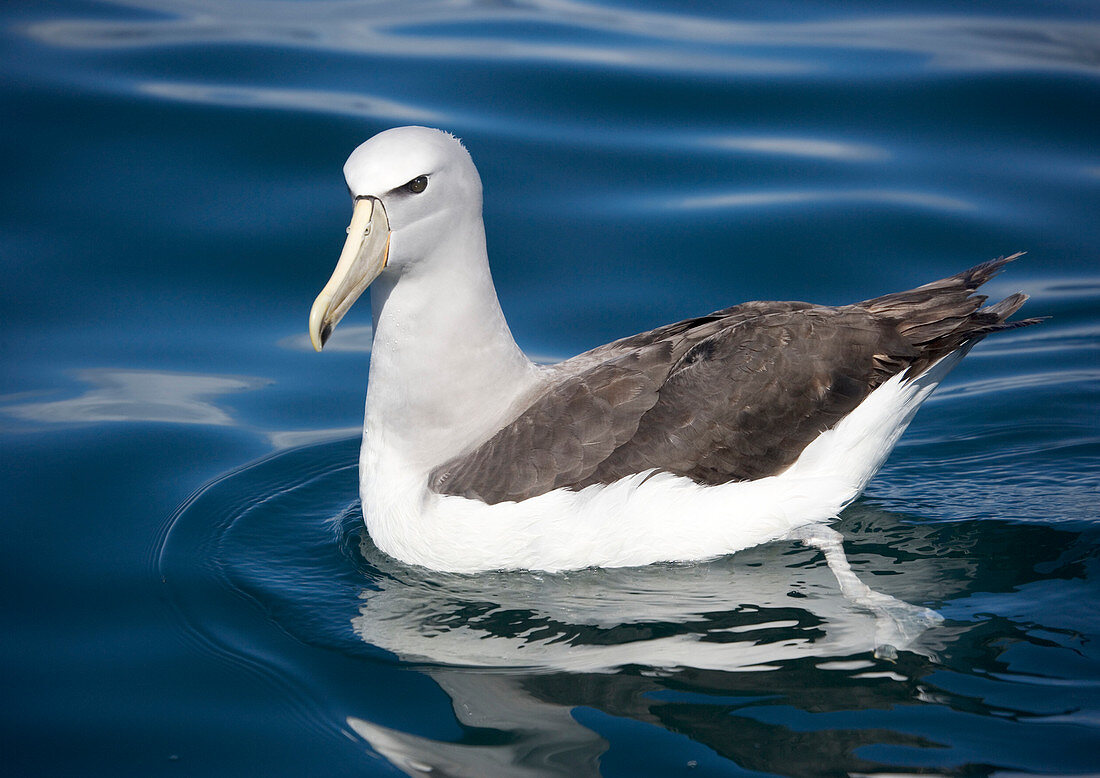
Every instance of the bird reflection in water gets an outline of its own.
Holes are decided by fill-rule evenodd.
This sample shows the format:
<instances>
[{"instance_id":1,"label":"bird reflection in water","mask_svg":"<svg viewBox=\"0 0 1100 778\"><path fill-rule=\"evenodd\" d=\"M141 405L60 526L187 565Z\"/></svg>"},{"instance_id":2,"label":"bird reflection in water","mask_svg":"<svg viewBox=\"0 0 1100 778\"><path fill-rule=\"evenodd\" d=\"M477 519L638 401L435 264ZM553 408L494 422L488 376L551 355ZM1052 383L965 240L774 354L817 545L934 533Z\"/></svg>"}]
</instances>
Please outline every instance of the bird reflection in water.
<instances>
[{"instance_id":1,"label":"bird reflection in water","mask_svg":"<svg viewBox=\"0 0 1100 778\"><path fill-rule=\"evenodd\" d=\"M924 673L953 632L935 612L868 588L851 570L835 531L820 527L788 542L776 542L708 563L578 571L566 574L502 573L462 577L401 566L379 553L364 534L360 551L379 573L351 622L360 639L418 665L451 697L456 718L468 734L459 742L445 742L387 728L353 716L348 726L408 775L596 775L608 741L576 716L578 705L684 732L747 765L738 749L767 732L768 743L790 743L777 726L733 714L740 705L715 706L713 689L727 687L750 708L761 696L797 690L809 702L834 675L840 687L853 677L882 687L886 697L923 693L906 669L915 665ZM798 734L816 749L845 752L853 770L873 764L851 754L857 746L872 743L922 745L921 739L879 730L853 730L847 740L827 731ZM862 574L890 573L898 558L859 555ZM906 592L922 591L920 577L936 575L935 564L905 567ZM699 675L708 678L700 693L691 691Z\"/></svg>"}]
</instances>

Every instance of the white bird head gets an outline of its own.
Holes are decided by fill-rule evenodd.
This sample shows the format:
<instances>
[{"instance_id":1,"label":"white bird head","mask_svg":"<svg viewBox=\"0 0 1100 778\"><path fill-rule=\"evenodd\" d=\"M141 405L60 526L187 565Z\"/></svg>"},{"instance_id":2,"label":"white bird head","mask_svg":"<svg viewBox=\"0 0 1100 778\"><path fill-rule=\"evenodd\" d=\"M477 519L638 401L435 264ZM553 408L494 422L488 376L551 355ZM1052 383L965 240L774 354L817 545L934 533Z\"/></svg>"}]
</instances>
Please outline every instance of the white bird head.
<instances>
[{"instance_id":1,"label":"white bird head","mask_svg":"<svg viewBox=\"0 0 1100 778\"><path fill-rule=\"evenodd\" d=\"M456 137L436 129L412 126L391 129L376 135L356 148L345 163L344 176L355 205L347 239L334 273L314 303L310 316L310 336L315 349L320 350L341 318L375 278L384 273L399 276L420 269L439 256L438 247L448 244L448 237L481 223L482 191L480 178L468 152Z\"/></svg>"}]
</instances>

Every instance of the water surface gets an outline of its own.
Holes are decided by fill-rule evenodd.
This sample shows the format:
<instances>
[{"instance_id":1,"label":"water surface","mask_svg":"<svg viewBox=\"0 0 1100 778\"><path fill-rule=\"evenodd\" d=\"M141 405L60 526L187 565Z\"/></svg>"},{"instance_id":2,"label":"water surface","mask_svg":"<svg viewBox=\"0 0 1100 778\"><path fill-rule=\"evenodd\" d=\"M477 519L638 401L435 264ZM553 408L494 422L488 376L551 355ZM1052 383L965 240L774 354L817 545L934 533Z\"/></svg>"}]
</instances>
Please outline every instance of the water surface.
<instances>
[{"instance_id":1,"label":"water surface","mask_svg":"<svg viewBox=\"0 0 1100 778\"><path fill-rule=\"evenodd\" d=\"M13 774L301 774L588 775L1097 774L1100 709L1098 542L1100 322L1100 16L1091 3L723 4L592 2L73 2L9 2L0 13L4 166L0 213L4 338L0 392L3 613L3 759ZM842 595L820 552L791 541L700 564L548 575L449 576L406 567L378 553L362 530L354 468L369 354L369 305L354 310L319 357L303 334L309 306L334 265L350 210L339 169L353 147L379 130L406 123L437 125L462 136L484 176L490 254L502 303L520 345L542 360L563 357L623 335L753 298L843 303L927 282L997 255L1029 251L988 287L994 297L1022 289L1033 295L1025 310L1050 321L978 345L927 405L869 491L837 521L853 570L876 591L943 616L898 652L875 652L880 621Z\"/></svg>"}]
</instances>

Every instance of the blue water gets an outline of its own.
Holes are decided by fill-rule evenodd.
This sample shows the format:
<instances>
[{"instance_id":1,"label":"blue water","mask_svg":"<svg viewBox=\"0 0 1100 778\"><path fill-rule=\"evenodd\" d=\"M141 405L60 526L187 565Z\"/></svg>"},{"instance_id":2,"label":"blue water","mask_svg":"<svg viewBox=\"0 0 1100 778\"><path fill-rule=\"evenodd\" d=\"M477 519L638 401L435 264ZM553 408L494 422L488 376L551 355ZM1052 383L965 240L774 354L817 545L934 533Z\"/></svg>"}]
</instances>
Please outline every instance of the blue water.
<instances>
[{"instance_id":1,"label":"blue water","mask_svg":"<svg viewBox=\"0 0 1100 778\"><path fill-rule=\"evenodd\" d=\"M1100 217L1100 12L1094 2L899 3L423 2L147 0L10 2L0 8L0 258L0 365L1 762L9 775L492 775L1100 774ZM844 303L923 283L1000 254L1029 251L989 287L995 297L1021 289L1033 295L1024 311L1050 321L981 343L926 406L871 489L838 523L853 570L878 592L935 609L945 618L901 652L875 654L875 619L842 597L819 551L779 542L706 564L548 575L447 576L404 567L375 550L361 528L355 469L369 346L369 304L350 313L322 356L308 350L305 315L336 261L350 209L339 168L355 145L382 129L411 122L439 126L462 136L484 176L490 254L502 303L521 346L542 359L560 358L620 336L752 298Z\"/></svg>"}]
</instances>

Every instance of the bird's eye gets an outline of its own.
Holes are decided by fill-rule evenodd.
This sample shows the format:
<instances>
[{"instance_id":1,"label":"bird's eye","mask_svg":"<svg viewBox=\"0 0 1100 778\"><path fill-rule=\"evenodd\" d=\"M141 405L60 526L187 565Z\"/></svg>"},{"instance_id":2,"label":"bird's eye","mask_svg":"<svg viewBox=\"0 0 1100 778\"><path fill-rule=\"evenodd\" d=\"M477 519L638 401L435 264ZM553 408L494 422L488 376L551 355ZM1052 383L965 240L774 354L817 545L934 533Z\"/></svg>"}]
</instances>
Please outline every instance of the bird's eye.
<instances>
[{"instance_id":1,"label":"bird's eye","mask_svg":"<svg viewBox=\"0 0 1100 778\"><path fill-rule=\"evenodd\" d=\"M417 177L405 184L404 189L410 193L415 194L422 193L426 189L428 181L428 176L422 175Z\"/></svg>"}]
</instances>

